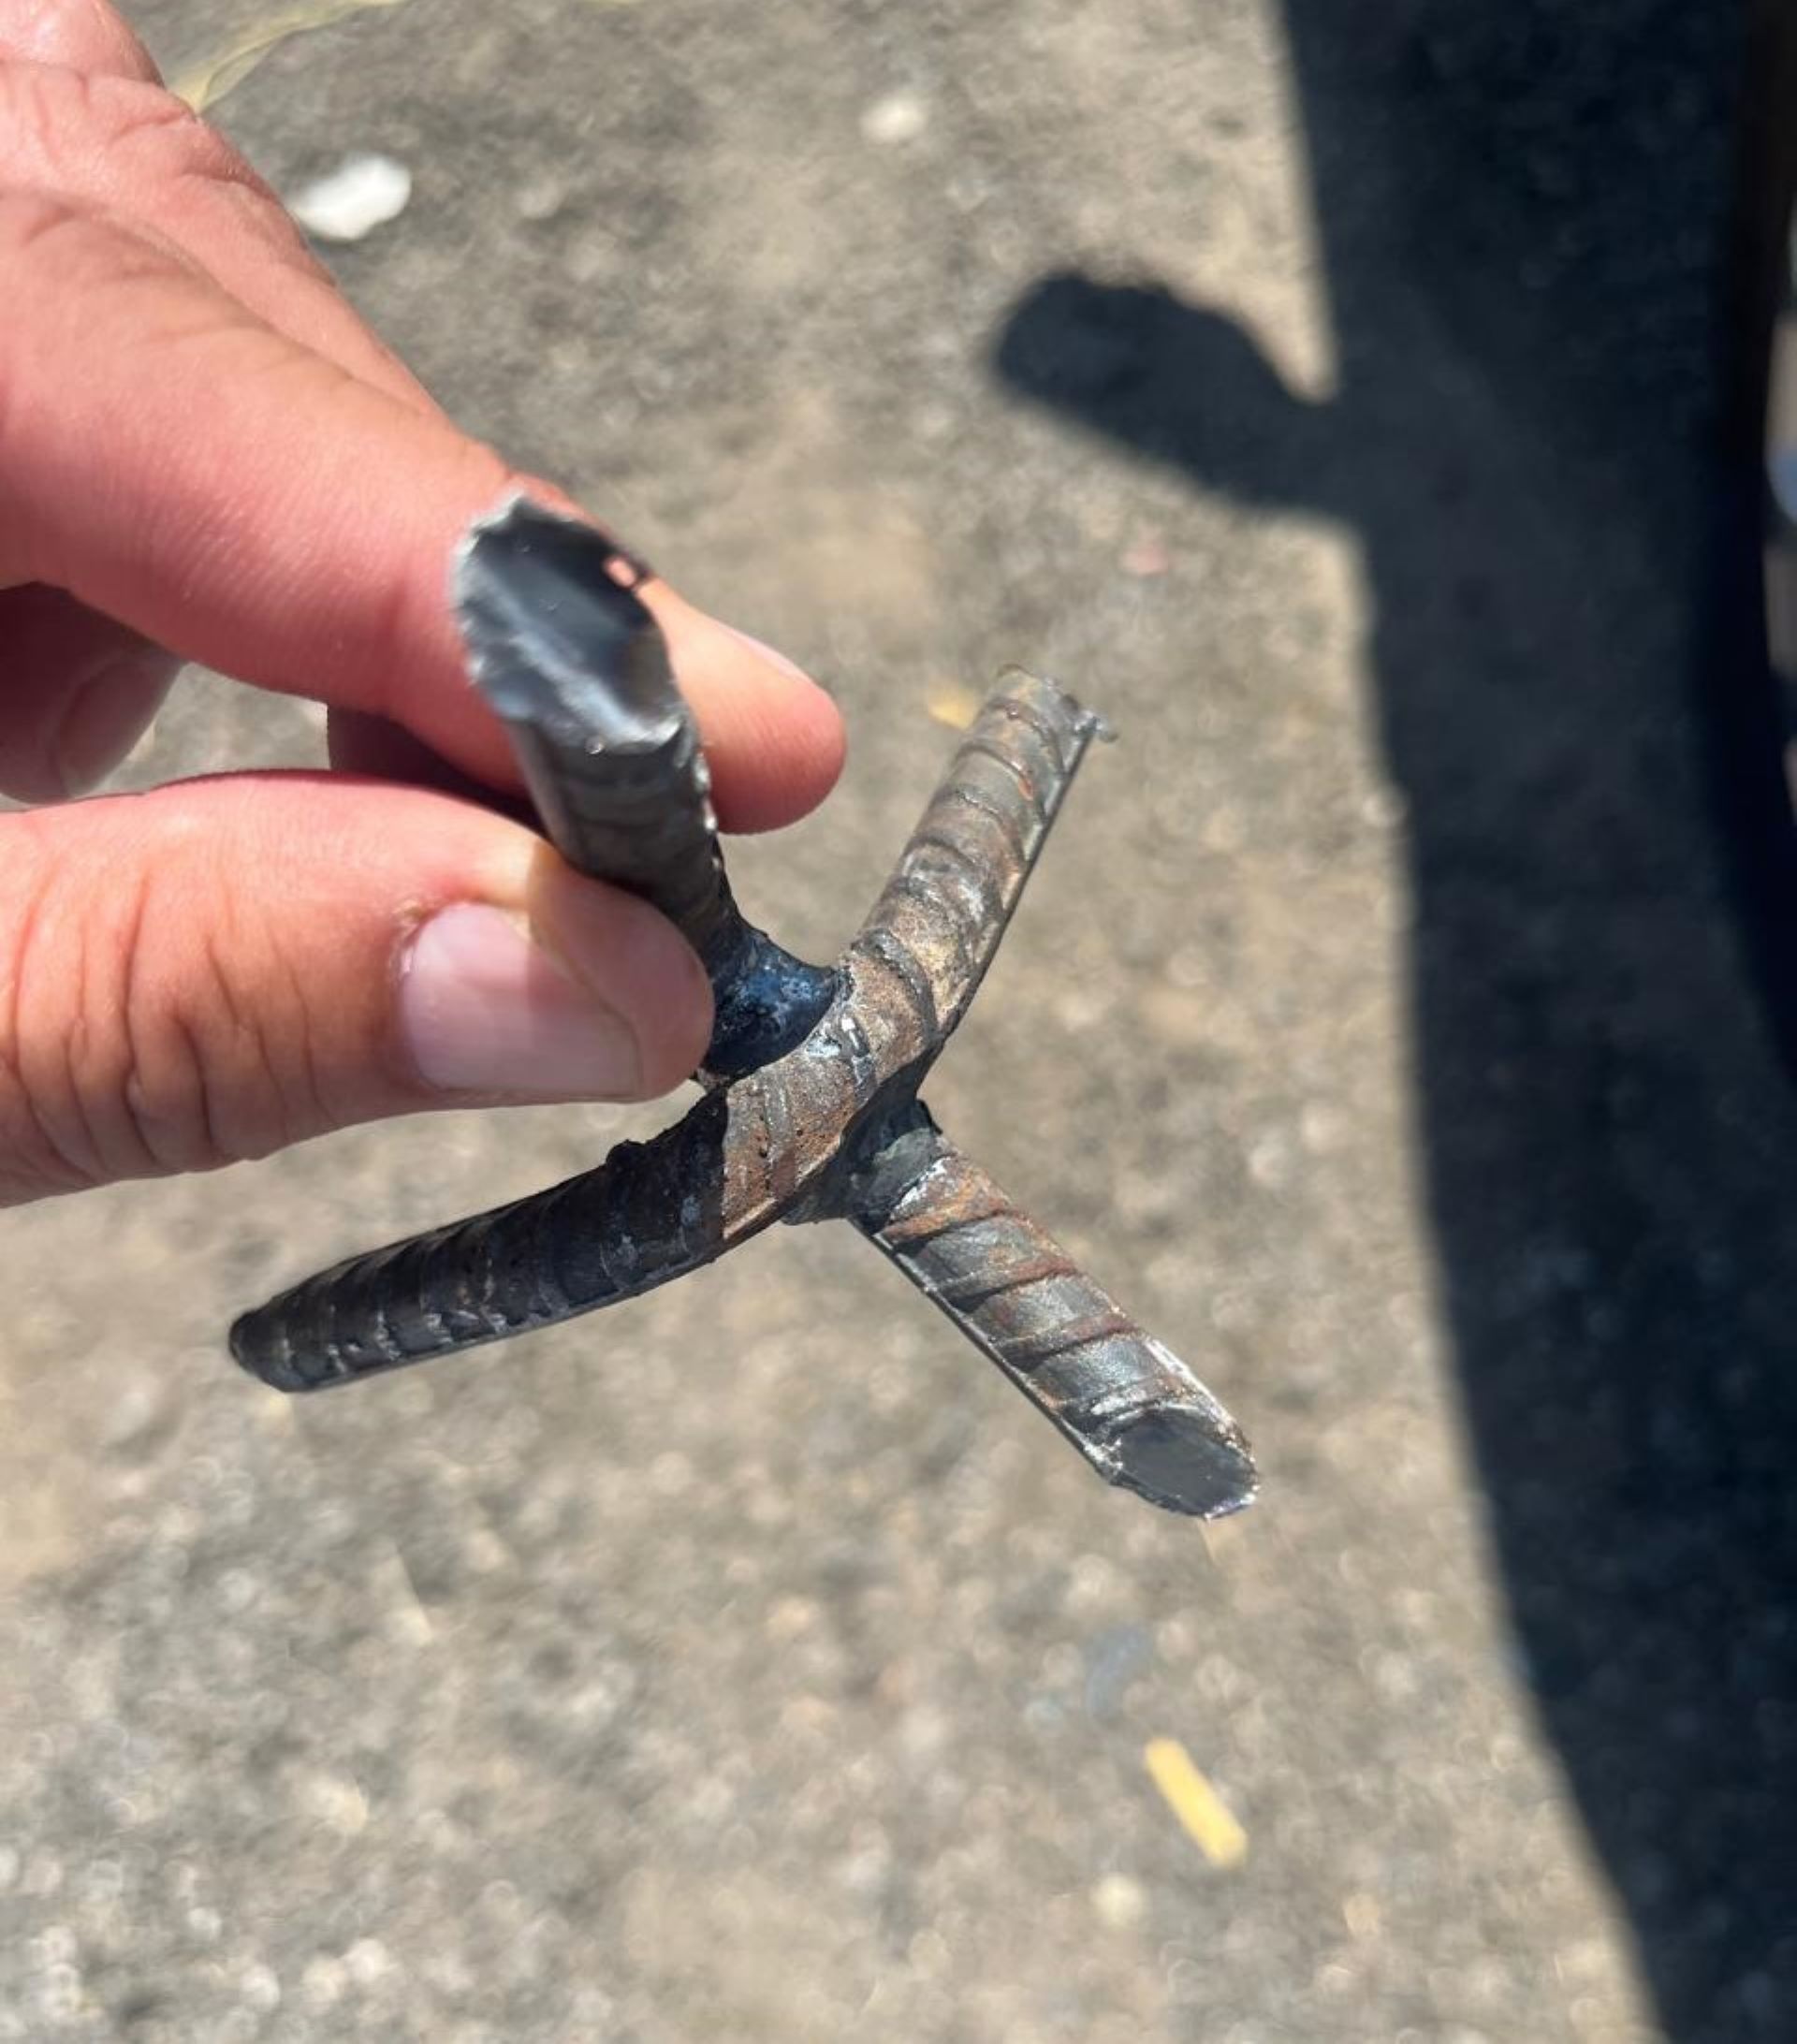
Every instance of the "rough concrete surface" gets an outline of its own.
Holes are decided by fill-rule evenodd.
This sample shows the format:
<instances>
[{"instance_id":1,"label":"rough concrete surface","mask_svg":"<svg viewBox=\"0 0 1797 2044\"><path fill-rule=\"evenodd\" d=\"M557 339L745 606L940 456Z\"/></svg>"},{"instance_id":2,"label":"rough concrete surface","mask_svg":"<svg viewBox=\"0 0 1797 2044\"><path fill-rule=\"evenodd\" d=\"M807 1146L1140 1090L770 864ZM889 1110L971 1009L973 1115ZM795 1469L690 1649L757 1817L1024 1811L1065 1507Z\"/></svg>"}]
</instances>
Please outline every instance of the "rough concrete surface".
<instances>
[{"instance_id":1,"label":"rough concrete surface","mask_svg":"<svg viewBox=\"0 0 1797 2044\"><path fill-rule=\"evenodd\" d=\"M1797 1643L1791 1628L1792 1114L1741 979L1687 715L1735 27L1726 7L1532 0L416 0L353 13L273 46L214 110L282 190L376 150L411 170L406 210L331 257L347 290L461 419L573 488L694 597L801 658L840 694L855 752L842 790L813 821L736 859L744 902L816 956L852 928L953 741L943 722L1005 660L1049 669L1115 719L1122 742L1088 765L992 980L929 1092L935 1109L1245 1420L1264 1467L1263 1503L1208 1532L1113 1495L847 1230L782 1231L666 1293L519 1344L296 1406L238 1377L222 1348L232 1312L331 1257L565 1175L661 1117L578 1111L416 1120L193 1182L133 1186L7 1216L0 1401L0 2037L490 2043L873 2039L906 2044L1712 2044L1797 2037ZM194 676L129 768L136 780L318 753L310 712ZM189 77L258 25L254 5L146 0L137 18L170 76ZM1248 1841L1206 1855L1144 1767L1148 1741L1179 1741Z\"/></svg>"}]
</instances>

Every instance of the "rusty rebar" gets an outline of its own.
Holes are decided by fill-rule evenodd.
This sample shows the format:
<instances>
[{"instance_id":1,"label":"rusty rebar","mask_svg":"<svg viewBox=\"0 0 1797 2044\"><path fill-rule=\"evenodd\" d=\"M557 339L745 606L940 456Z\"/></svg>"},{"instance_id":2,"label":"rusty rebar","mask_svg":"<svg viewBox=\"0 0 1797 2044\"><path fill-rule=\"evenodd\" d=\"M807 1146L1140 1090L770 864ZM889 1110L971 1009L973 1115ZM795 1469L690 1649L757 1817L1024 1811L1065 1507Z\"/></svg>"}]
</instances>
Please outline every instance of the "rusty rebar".
<instances>
[{"instance_id":1,"label":"rusty rebar","mask_svg":"<svg viewBox=\"0 0 1797 2044\"><path fill-rule=\"evenodd\" d=\"M1222 1407L1179 1359L1146 1332L973 1162L928 1124L899 1137L880 1173L895 1190L869 1189L869 1203L849 1218L1059 1429L1103 1478L1167 1508L1206 1515L1238 1508L1253 1486L1246 1439Z\"/></svg>"},{"instance_id":2,"label":"rusty rebar","mask_svg":"<svg viewBox=\"0 0 1797 2044\"><path fill-rule=\"evenodd\" d=\"M1011 669L966 735L867 922L829 975L829 1000L794 1044L740 1074L713 1073L714 1088L677 1124L647 1143L619 1145L600 1167L509 1204L344 1261L240 1319L231 1344L242 1366L283 1390L314 1390L504 1338L641 1293L706 1263L773 1222L849 1219L919 1285L1108 1479L1168 1508L1208 1516L1237 1509L1254 1496L1254 1469L1239 1429L1188 1366L1138 1327L934 1127L916 1091L978 989L1099 720L1052 681ZM641 849L604 850L619 816L606 746L634 765L636 737L688 810L669 828L679 841L641 892L686 885L701 854L728 895L706 809L703 844L693 831L692 794L704 795L678 744L665 744L670 688L642 661L582 723L582 690L624 655L637 661L645 620L602 593L588 618L559 609L553 644L532 616L545 600L541 558L526 559L522 577L490 556L504 604L517 605L505 673L485 678L521 744L540 805L590 869L610 878ZM489 651L485 615L466 622L478 671Z\"/></svg>"},{"instance_id":3,"label":"rusty rebar","mask_svg":"<svg viewBox=\"0 0 1797 2044\"><path fill-rule=\"evenodd\" d=\"M791 1053L697 1103L680 1122L644 1144L620 1144L598 1168L501 1207L346 1260L239 1319L230 1337L239 1363L281 1389L309 1390L507 1337L635 1296L709 1261L807 1200L838 1212L836 1185L854 1174L861 1143L871 1155L960 1020L1004 932L1058 807L1099 723L1053 684L1016 671L991 699L962 743L867 923L844 954L839 994L812 1033ZM1016 755L1015 769L994 767L995 750Z\"/></svg>"}]
</instances>

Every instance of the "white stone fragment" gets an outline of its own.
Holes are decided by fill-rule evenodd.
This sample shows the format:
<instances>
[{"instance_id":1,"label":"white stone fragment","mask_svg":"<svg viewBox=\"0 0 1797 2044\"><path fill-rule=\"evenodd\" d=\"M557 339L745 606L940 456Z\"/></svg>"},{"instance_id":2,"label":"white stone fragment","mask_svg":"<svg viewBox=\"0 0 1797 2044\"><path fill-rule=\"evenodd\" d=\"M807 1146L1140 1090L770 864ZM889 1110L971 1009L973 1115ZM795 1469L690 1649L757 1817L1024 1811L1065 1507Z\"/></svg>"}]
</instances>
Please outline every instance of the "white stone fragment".
<instances>
[{"instance_id":1,"label":"white stone fragment","mask_svg":"<svg viewBox=\"0 0 1797 2044\"><path fill-rule=\"evenodd\" d=\"M379 1939L364 1938L353 1944L343 1955L343 1964L351 1979L359 1986L368 1987L379 1982L393 1970L394 1962L387 1947Z\"/></svg>"},{"instance_id":2,"label":"white stone fragment","mask_svg":"<svg viewBox=\"0 0 1797 2044\"><path fill-rule=\"evenodd\" d=\"M928 122L928 110L923 99L913 93L899 91L885 95L869 105L860 116L860 131L865 140L879 145L892 146L913 140L925 131Z\"/></svg>"},{"instance_id":3,"label":"white stone fragment","mask_svg":"<svg viewBox=\"0 0 1797 2044\"><path fill-rule=\"evenodd\" d=\"M290 212L307 232L322 240L340 242L358 241L376 227L397 217L407 205L413 186L410 169L393 158L367 152L349 156L337 168L305 186L287 200Z\"/></svg>"},{"instance_id":4,"label":"white stone fragment","mask_svg":"<svg viewBox=\"0 0 1797 2044\"><path fill-rule=\"evenodd\" d=\"M323 1954L310 1959L303 1971L300 1983L303 1997L314 2008L332 2008L343 1998L348 1984L347 1967L337 1959Z\"/></svg>"},{"instance_id":5,"label":"white stone fragment","mask_svg":"<svg viewBox=\"0 0 1797 2044\"><path fill-rule=\"evenodd\" d=\"M272 2010L280 2005L283 1995L279 1978L269 1966L258 1962L247 1966L241 1977L240 1987L243 2000L250 2008L265 2011Z\"/></svg>"},{"instance_id":6,"label":"white stone fragment","mask_svg":"<svg viewBox=\"0 0 1797 2044\"><path fill-rule=\"evenodd\" d=\"M1100 1920L1109 1928L1128 1929L1141 1922L1147 1912L1149 1896L1139 1881L1124 1874L1111 1873L1103 1876L1090 1890L1091 1905Z\"/></svg>"}]
</instances>

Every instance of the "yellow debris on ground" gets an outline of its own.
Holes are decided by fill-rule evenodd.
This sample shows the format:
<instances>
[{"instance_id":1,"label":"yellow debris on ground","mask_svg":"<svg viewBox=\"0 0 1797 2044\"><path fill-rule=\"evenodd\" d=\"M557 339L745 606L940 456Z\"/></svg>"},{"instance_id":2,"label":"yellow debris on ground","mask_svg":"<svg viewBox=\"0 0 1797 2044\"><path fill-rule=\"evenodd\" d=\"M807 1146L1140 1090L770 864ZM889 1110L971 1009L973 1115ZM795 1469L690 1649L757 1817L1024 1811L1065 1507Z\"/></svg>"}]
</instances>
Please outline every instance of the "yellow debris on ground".
<instances>
[{"instance_id":1,"label":"yellow debris on ground","mask_svg":"<svg viewBox=\"0 0 1797 2044\"><path fill-rule=\"evenodd\" d=\"M955 730L964 730L972 726L983 701L979 694L958 682L948 679L937 679L930 684L926 696L926 706L930 718Z\"/></svg>"},{"instance_id":2,"label":"yellow debris on ground","mask_svg":"<svg viewBox=\"0 0 1797 2044\"><path fill-rule=\"evenodd\" d=\"M316 4L293 7L255 25L219 53L171 80L169 90L199 113L241 83L271 51L290 38L327 27L366 10L404 5L406 0L316 0Z\"/></svg>"},{"instance_id":3,"label":"yellow debris on ground","mask_svg":"<svg viewBox=\"0 0 1797 2044\"><path fill-rule=\"evenodd\" d=\"M1165 1736L1148 1741L1143 1759L1151 1779L1187 1832L1212 1865L1224 1868L1239 1864L1246 1857L1249 1843L1246 1832L1178 1741Z\"/></svg>"}]
</instances>

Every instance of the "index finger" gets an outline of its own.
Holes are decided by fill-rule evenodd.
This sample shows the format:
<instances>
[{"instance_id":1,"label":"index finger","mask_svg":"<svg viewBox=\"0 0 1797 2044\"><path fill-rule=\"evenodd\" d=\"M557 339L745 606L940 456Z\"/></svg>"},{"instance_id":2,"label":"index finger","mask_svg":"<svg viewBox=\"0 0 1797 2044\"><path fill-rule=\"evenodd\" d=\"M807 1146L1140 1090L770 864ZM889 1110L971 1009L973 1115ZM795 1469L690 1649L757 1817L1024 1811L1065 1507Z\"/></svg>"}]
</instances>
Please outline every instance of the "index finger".
<instances>
[{"instance_id":1,"label":"index finger","mask_svg":"<svg viewBox=\"0 0 1797 2044\"><path fill-rule=\"evenodd\" d=\"M52 582L183 656L257 684L397 721L478 780L516 784L501 728L467 683L446 588L453 550L473 519L516 489L567 508L552 487L512 472L493 450L376 388L262 323L172 249L56 198L19 192L0 195L0 263L14 311L0 327L0 582ZM840 723L827 696L703 615L665 594L660 600L681 682L699 718L723 815L737 828L764 828L803 813L827 792L840 763Z\"/></svg>"}]
</instances>

